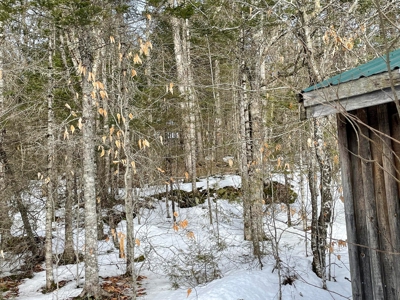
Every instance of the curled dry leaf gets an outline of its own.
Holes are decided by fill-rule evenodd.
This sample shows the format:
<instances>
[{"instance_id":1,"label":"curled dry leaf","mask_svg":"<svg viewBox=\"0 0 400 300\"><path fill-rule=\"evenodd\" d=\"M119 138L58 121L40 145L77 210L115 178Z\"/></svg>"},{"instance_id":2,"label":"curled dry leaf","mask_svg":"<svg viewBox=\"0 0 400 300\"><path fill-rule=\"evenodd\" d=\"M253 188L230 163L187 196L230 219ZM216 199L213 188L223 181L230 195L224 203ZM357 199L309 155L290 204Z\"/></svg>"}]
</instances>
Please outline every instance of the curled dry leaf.
<instances>
[{"instance_id":1,"label":"curled dry leaf","mask_svg":"<svg viewBox=\"0 0 400 300\"><path fill-rule=\"evenodd\" d=\"M134 63L137 64L142 64L142 61L137 53L136 53L133 59Z\"/></svg>"},{"instance_id":2,"label":"curled dry leaf","mask_svg":"<svg viewBox=\"0 0 400 300\"><path fill-rule=\"evenodd\" d=\"M185 229L188 225L188 220L186 219L182 221L181 221L179 225L180 225L181 228Z\"/></svg>"},{"instance_id":3,"label":"curled dry leaf","mask_svg":"<svg viewBox=\"0 0 400 300\"><path fill-rule=\"evenodd\" d=\"M69 135L67 127L65 127L64 136L63 134L64 140L69 139Z\"/></svg>"},{"instance_id":4,"label":"curled dry leaf","mask_svg":"<svg viewBox=\"0 0 400 300\"><path fill-rule=\"evenodd\" d=\"M99 93L101 98L103 99L107 99L108 97L108 95L106 91L105 90L101 90Z\"/></svg>"},{"instance_id":5,"label":"curled dry leaf","mask_svg":"<svg viewBox=\"0 0 400 300\"><path fill-rule=\"evenodd\" d=\"M229 167L232 167L233 165L233 160L231 159L228 160Z\"/></svg>"},{"instance_id":6,"label":"curled dry leaf","mask_svg":"<svg viewBox=\"0 0 400 300\"><path fill-rule=\"evenodd\" d=\"M338 243L339 248L342 247L346 247L347 246L347 242L344 240L339 240Z\"/></svg>"}]
</instances>

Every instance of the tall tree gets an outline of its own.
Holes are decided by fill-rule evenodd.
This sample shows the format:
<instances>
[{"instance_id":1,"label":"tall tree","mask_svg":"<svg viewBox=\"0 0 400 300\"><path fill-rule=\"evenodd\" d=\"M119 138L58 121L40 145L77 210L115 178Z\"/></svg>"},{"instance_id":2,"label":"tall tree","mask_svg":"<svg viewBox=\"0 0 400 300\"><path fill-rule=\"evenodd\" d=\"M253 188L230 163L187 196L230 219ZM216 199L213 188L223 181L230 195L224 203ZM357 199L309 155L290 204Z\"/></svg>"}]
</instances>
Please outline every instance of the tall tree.
<instances>
[{"instance_id":1,"label":"tall tree","mask_svg":"<svg viewBox=\"0 0 400 300\"><path fill-rule=\"evenodd\" d=\"M92 83L95 79L96 69L98 62L99 55L95 49L96 41L95 36L99 34L98 30L85 27L78 29L78 49L80 57L81 70L82 100L82 132L83 136L82 140L83 154L83 184L85 208L85 285L81 296L100 298L102 293L99 283L98 266L97 226L96 191L95 142L96 140L94 115L95 117L95 102L92 96Z\"/></svg>"},{"instance_id":2,"label":"tall tree","mask_svg":"<svg viewBox=\"0 0 400 300\"><path fill-rule=\"evenodd\" d=\"M179 16L179 12L174 12L178 15L172 15L170 20L173 33L174 50L175 56L177 75L179 93L182 98L183 129L184 133L185 157L185 164L187 173L188 173L192 183L192 190L196 192L197 162L196 142L197 138L196 127L196 99L193 81L193 71L191 63L190 46L190 33L189 20ZM170 7L173 8L176 6L183 5L180 1L170 1Z\"/></svg>"},{"instance_id":3,"label":"tall tree","mask_svg":"<svg viewBox=\"0 0 400 300\"><path fill-rule=\"evenodd\" d=\"M47 184L46 216L46 245L45 249L46 275L46 287L49 291L54 283L53 268L52 237L52 228L54 204L55 182L57 179L54 171L55 169L54 163L55 161L55 143L54 130L53 91L54 80L53 79L53 58L54 54L55 32L54 28L51 27L48 44L48 74L47 103L48 107L47 128L47 152L48 150L47 159L47 177L45 181Z\"/></svg>"}]
</instances>

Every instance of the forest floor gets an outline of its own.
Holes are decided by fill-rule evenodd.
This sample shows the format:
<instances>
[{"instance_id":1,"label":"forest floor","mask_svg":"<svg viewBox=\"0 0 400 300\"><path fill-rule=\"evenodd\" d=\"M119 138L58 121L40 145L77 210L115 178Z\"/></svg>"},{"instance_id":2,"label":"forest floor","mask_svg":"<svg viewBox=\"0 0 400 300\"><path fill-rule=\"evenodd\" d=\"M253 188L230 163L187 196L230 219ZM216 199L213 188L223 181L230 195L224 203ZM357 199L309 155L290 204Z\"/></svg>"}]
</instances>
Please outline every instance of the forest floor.
<instances>
[{"instance_id":1,"label":"forest floor","mask_svg":"<svg viewBox=\"0 0 400 300\"><path fill-rule=\"evenodd\" d=\"M343 205L338 196L335 202L331 246L327 252L330 256L330 268L331 280L327 282L327 289L322 289L322 282L311 270L310 232L304 232L300 213L300 203L296 202L291 205L292 226L288 228L286 206L279 204L265 206L265 230L267 238L263 247L265 254L259 261L251 255L251 243L243 240L242 205L237 201L219 199L211 202L213 221L211 225L207 201L194 207L186 208L176 208L176 222L175 227L172 218L167 218L165 201L154 200L152 209L142 209L139 219L135 218L135 236L136 242L135 257L145 256L144 261L135 263L139 274L137 299L148 300L167 300L188 299L211 300L236 300L279 299L280 290L283 299L351 299L351 289ZM40 266L31 278L7 285L2 289L4 298L45 300L56 299L70 299L79 295L84 284L84 263L70 265L56 265L54 270L55 280L59 283L59 287L51 293L42 294L45 283L45 273ZM103 289L114 295L112 299L129 300L129 285L123 275L125 271L125 260L119 257L119 253L109 237L99 242L99 273ZM208 178L209 187L240 187L240 177L232 175ZM54 223L53 241L54 253L61 253L63 249L63 222ZM82 251L84 247L84 229L78 225L74 231L77 250ZM137 191L143 199L157 192L156 186ZM117 233L126 234L126 223L123 219L118 225ZM36 232L44 234L43 218L37 218L42 221L36 224ZM2 273L7 275L7 252L2 262ZM187 191L191 188L190 184L180 184L179 188ZM203 179L198 184L199 188L207 186L207 180ZM14 228L18 228L20 220L16 216ZM294 189L299 189L299 184L292 180ZM311 211L309 203L305 203L307 210ZM122 206L114 208L123 210ZM83 218L83 210L79 218ZM4 287L0 280L0 288Z\"/></svg>"}]
</instances>

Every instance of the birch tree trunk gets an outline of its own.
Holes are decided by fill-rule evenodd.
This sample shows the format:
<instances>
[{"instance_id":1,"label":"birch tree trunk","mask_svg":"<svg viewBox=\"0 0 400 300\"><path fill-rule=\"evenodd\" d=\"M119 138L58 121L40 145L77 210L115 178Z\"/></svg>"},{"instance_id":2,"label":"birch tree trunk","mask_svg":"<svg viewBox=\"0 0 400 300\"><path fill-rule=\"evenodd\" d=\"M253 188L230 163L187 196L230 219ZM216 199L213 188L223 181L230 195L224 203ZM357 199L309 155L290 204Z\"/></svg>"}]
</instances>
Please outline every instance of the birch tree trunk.
<instances>
[{"instance_id":1,"label":"birch tree trunk","mask_svg":"<svg viewBox=\"0 0 400 300\"><path fill-rule=\"evenodd\" d=\"M320 180L321 208L317 223L315 223L317 216L313 215L312 218L313 223L312 230L312 239L311 243L313 254L313 269L316 274L322 278L324 288L326 288L326 257L327 235L327 226L331 219L333 202L331 190L332 173L324 138L323 131L327 124L327 117L317 119L313 119L313 140L315 147L316 162L319 168ZM312 38L313 24L313 20L317 15L321 13L321 6L319 0L315 0L313 10L309 10L307 5L302 6L299 10L299 19L302 26L297 33L299 39L302 43L305 54L305 65L309 74L310 85L322 81L322 76L318 67L318 63L316 57L316 48ZM318 213L313 207L313 214ZM310 179L316 175L309 175Z\"/></svg>"},{"instance_id":2,"label":"birch tree trunk","mask_svg":"<svg viewBox=\"0 0 400 300\"><path fill-rule=\"evenodd\" d=\"M332 193L330 187L332 179L332 173L327 149L326 148L323 136L323 130L326 126L328 122L327 116L319 119L314 119L314 139L317 160L319 168L320 178L321 211L318 220L318 250L321 272L319 276L323 279L323 287L326 288L326 260L327 238L327 226L331 221L333 205Z\"/></svg>"},{"instance_id":3,"label":"birch tree trunk","mask_svg":"<svg viewBox=\"0 0 400 300\"><path fill-rule=\"evenodd\" d=\"M53 93L53 63L54 41L55 41L54 34L54 28L49 37L48 62L48 84L47 99L48 109L47 132L47 176L46 180L47 184L46 218L45 233L46 238L45 243L45 258L46 280L46 289L50 290L54 283L53 268L52 245L52 227L54 203L54 195L55 191L54 187L55 175L53 164L55 159L55 147L54 128Z\"/></svg>"},{"instance_id":4,"label":"birch tree trunk","mask_svg":"<svg viewBox=\"0 0 400 300\"><path fill-rule=\"evenodd\" d=\"M244 240L251 240L252 236L251 227L251 209L249 201L245 200L250 198L250 186L249 169L248 148L250 143L249 136L249 113L248 86L247 88L248 82L245 70L246 70L246 62L242 59L239 69L239 81L240 87L238 104L239 108L239 113L240 127L239 131L240 149L240 170L242 179L243 203L244 234ZM240 45L241 53L240 57L244 57L244 33L242 28Z\"/></svg>"}]
</instances>

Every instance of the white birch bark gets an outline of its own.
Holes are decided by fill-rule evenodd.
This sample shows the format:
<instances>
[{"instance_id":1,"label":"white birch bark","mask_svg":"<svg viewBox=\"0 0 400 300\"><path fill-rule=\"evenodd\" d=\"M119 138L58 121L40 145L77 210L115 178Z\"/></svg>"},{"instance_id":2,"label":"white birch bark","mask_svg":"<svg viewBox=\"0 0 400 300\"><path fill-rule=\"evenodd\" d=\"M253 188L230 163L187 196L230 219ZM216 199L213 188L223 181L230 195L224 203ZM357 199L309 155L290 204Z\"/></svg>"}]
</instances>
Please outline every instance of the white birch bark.
<instances>
[{"instance_id":1,"label":"white birch bark","mask_svg":"<svg viewBox=\"0 0 400 300\"><path fill-rule=\"evenodd\" d=\"M333 200L332 201L331 185L332 177L328 154L325 147L325 143L323 135L323 131L327 123L326 117L313 120L313 140L315 147L315 158L311 158L319 168L320 178L321 210L319 216L317 216L317 208L312 208L312 236L311 243L313 254L313 270L318 276L322 278L324 288L326 288L326 256L327 234L327 226L331 219ZM313 20L321 11L320 0L314 0L314 7L310 12L307 5L305 5L299 9L299 16L301 27L297 33L298 37L301 41L304 48L306 59L306 65L310 81L310 85L321 81L322 77L316 57L315 45L311 33L313 29L312 24ZM315 174L309 173L309 179L314 180ZM314 199L314 206L316 204Z\"/></svg>"},{"instance_id":2,"label":"white birch bark","mask_svg":"<svg viewBox=\"0 0 400 300\"><path fill-rule=\"evenodd\" d=\"M47 99L48 109L47 132L47 176L46 180L47 184L46 217L45 234L46 238L45 243L45 259L46 281L46 288L50 290L54 282L53 269L52 246L52 223L53 219L54 197L55 190L54 187L55 176L54 168L55 150L54 125L53 96L53 69L54 37L54 28L53 31L49 38L48 61L48 84Z\"/></svg>"}]
</instances>

